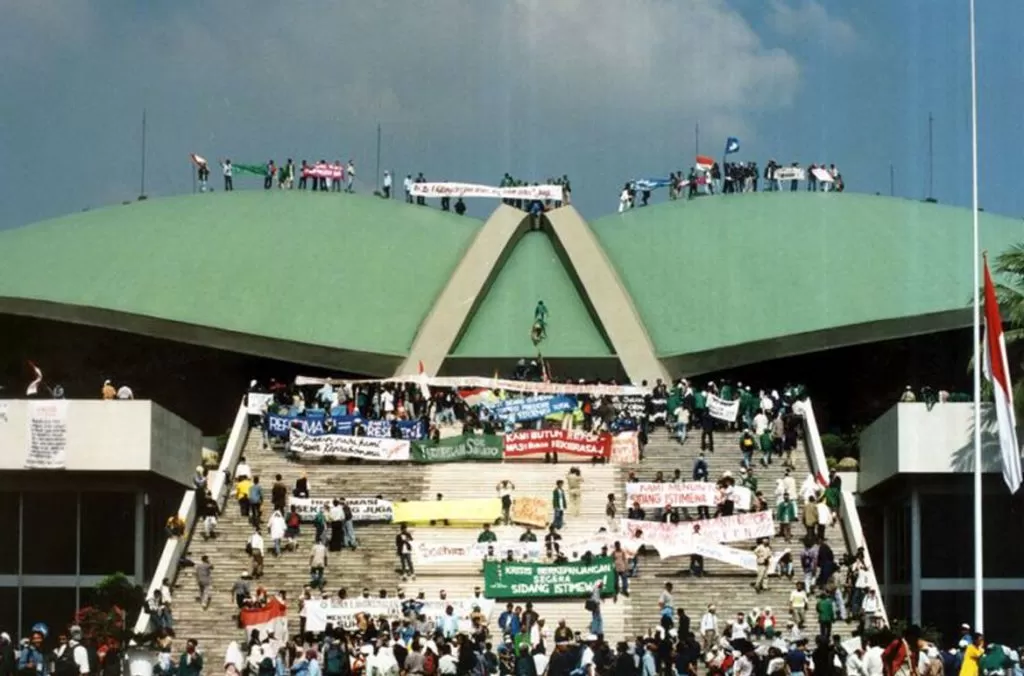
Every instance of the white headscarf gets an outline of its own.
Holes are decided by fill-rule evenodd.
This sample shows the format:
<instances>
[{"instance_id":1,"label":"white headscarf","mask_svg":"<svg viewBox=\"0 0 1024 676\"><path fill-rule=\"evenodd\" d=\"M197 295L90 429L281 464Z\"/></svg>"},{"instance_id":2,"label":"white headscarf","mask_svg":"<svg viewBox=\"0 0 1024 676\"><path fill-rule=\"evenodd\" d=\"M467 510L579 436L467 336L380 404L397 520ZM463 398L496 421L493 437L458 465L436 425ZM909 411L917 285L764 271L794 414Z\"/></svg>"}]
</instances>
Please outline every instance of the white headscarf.
<instances>
[{"instance_id":1,"label":"white headscarf","mask_svg":"<svg viewBox=\"0 0 1024 676\"><path fill-rule=\"evenodd\" d=\"M226 666L230 664L235 666L240 671L243 669L245 660L237 641L232 641L228 646L225 656L224 664Z\"/></svg>"}]
</instances>

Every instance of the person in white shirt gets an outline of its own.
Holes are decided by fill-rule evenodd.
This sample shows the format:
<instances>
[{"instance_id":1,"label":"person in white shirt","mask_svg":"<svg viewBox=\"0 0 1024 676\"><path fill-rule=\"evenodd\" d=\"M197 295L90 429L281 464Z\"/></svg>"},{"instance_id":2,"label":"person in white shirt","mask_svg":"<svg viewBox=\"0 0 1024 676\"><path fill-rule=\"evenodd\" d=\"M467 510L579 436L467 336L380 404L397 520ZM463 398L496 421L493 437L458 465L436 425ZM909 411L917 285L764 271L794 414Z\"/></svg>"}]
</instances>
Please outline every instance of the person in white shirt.
<instances>
[{"instance_id":1,"label":"person in white shirt","mask_svg":"<svg viewBox=\"0 0 1024 676\"><path fill-rule=\"evenodd\" d=\"M385 169L383 180L382 190L382 194L383 198L387 199L391 199L392 177L391 172Z\"/></svg>"},{"instance_id":2,"label":"person in white shirt","mask_svg":"<svg viewBox=\"0 0 1024 676\"><path fill-rule=\"evenodd\" d=\"M413 203L413 197L412 192L413 184L413 180L411 175L407 175L403 182L403 186L405 195L405 201L410 204Z\"/></svg>"},{"instance_id":3,"label":"person in white shirt","mask_svg":"<svg viewBox=\"0 0 1024 676\"><path fill-rule=\"evenodd\" d=\"M783 496L787 494L791 496L797 495L795 480L791 475L791 471L786 468L784 475L777 480L775 491L776 505L782 500Z\"/></svg>"},{"instance_id":4,"label":"person in white shirt","mask_svg":"<svg viewBox=\"0 0 1024 676\"><path fill-rule=\"evenodd\" d=\"M763 410L755 415L752 422L755 436L759 437L764 433L767 428L769 423L767 415L766 416Z\"/></svg>"},{"instance_id":5,"label":"person in white shirt","mask_svg":"<svg viewBox=\"0 0 1024 676\"><path fill-rule=\"evenodd\" d=\"M441 647L442 654L438 662L438 672L444 676L453 676L457 673L458 661L452 654L452 649L451 644L446 643ZM538 675L543 672L538 671Z\"/></svg>"},{"instance_id":6,"label":"person in white shirt","mask_svg":"<svg viewBox=\"0 0 1024 676\"><path fill-rule=\"evenodd\" d=\"M544 674L547 668L549 660L548 656L542 650L535 650L533 656L536 674L540 676Z\"/></svg>"},{"instance_id":7,"label":"person in white shirt","mask_svg":"<svg viewBox=\"0 0 1024 676\"><path fill-rule=\"evenodd\" d=\"M738 613L736 618L730 625L730 640L734 641L738 639L747 639L749 631L749 626L743 613Z\"/></svg>"},{"instance_id":8,"label":"person in white shirt","mask_svg":"<svg viewBox=\"0 0 1024 676\"><path fill-rule=\"evenodd\" d=\"M117 400L133 400L134 396L133 392L130 387L124 384L118 389L116 396Z\"/></svg>"},{"instance_id":9,"label":"person in white shirt","mask_svg":"<svg viewBox=\"0 0 1024 676\"><path fill-rule=\"evenodd\" d=\"M259 531L259 527L255 527L252 534L247 542L247 547L251 557L252 567L251 574L253 578L257 578L262 577L263 571L264 553L264 541Z\"/></svg>"},{"instance_id":10,"label":"person in white shirt","mask_svg":"<svg viewBox=\"0 0 1024 676\"><path fill-rule=\"evenodd\" d=\"M246 460L245 456L241 456L236 466L235 474L237 479L248 478L252 479L252 471Z\"/></svg>"},{"instance_id":11,"label":"person in white shirt","mask_svg":"<svg viewBox=\"0 0 1024 676\"><path fill-rule=\"evenodd\" d=\"M286 523L283 516L280 511L275 510L271 516L268 525L268 531L272 540L275 556L280 556L281 552L281 546L285 536L286 530Z\"/></svg>"},{"instance_id":12,"label":"person in white shirt","mask_svg":"<svg viewBox=\"0 0 1024 676\"><path fill-rule=\"evenodd\" d=\"M346 192L352 193L356 174L356 170L353 159L348 161L345 174L346 176Z\"/></svg>"},{"instance_id":13,"label":"person in white shirt","mask_svg":"<svg viewBox=\"0 0 1024 676\"><path fill-rule=\"evenodd\" d=\"M395 408L394 405L394 395L390 390L386 389L380 393L380 400L381 408L385 415L384 417L389 419L393 416Z\"/></svg>"},{"instance_id":14,"label":"person in white shirt","mask_svg":"<svg viewBox=\"0 0 1024 676\"><path fill-rule=\"evenodd\" d=\"M619 204L618 209L618 213L622 213L630 207L630 193L627 187L622 190L620 194Z\"/></svg>"},{"instance_id":15,"label":"person in white shirt","mask_svg":"<svg viewBox=\"0 0 1024 676\"><path fill-rule=\"evenodd\" d=\"M733 672L735 676L753 676L754 666L748 654L743 654L736 660Z\"/></svg>"},{"instance_id":16,"label":"person in white shirt","mask_svg":"<svg viewBox=\"0 0 1024 676\"><path fill-rule=\"evenodd\" d=\"M808 602L808 598L803 581L796 583L796 588L790 592L789 599L789 607L791 616L795 625L800 628L804 628L806 610Z\"/></svg>"},{"instance_id":17,"label":"person in white shirt","mask_svg":"<svg viewBox=\"0 0 1024 676\"><path fill-rule=\"evenodd\" d=\"M883 676L885 671L883 660L883 648L872 644L866 649L863 661L863 666L866 676Z\"/></svg>"},{"instance_id":18,"label":"person in white shirt","mask_svg":"<svg viewBox=\"0 0 1024 676\"><path fill-rule=\"evenodd\" d=\"M707 611L703 615L700 622L700 633L703 638L705 651L709 649L714 643L717 635L718 620L716 614L716 609L714 604L708 604Z\"/></svg>"},{"instance_id":19,"label":"person in white shirt","mask_svg":"<svg viewBox=\"0 0 1024 676\"><path fill-rule=\"evenodd\" d=\"M815 501L821 488L813 474L809 473L801 486L800 492L800 496L803 502Z\"/></svg>"},{"instance_id":20,"label":"person in white shirt","mask_svg":"<svg viewBox=\"0 0 1024 676\"><path fill-rule=\"evenodd\" d=\"M865 644L862 637L861 645L855 650L849 653L846 660L845 669L847 676L867 676L866 669L864 664L865 650Z\"/></svg>"}]
</instances>

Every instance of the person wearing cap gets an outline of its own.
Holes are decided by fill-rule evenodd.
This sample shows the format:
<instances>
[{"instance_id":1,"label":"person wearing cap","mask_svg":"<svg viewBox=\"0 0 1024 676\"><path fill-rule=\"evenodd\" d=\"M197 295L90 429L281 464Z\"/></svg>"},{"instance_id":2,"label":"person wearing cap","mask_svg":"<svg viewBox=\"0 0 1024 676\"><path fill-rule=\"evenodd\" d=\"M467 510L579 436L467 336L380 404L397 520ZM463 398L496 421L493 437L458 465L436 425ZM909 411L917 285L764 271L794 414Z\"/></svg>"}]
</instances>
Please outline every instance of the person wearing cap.
<instances>
[{"instance_id":1,"label":"person wearing cap","mask_svg":"<svg viewBox=\"0 0 1024 676\"><path fill-rule=\"evenodd\" d=\"M703 639L703 649L708 650L715 642L717 636L718 620L716 613L716 606L713 604L709 604L706 611L703 615L700 622L700 632Z\"/></svg>"},{"instance_id":2,"label":"person wearing cap","mask_svg":"<svg viewBox=\"0 0 1024 676\"><path fill-rule=\"evenodd\" d=\"M43 652L42 645L45 638L45 634L40 624L33 626L31 635L27 642L22 645L17 663L18 671L24 673L36 672L39 676L46 676L50 673L48 660Z\"/></svg>"}]
</instances>

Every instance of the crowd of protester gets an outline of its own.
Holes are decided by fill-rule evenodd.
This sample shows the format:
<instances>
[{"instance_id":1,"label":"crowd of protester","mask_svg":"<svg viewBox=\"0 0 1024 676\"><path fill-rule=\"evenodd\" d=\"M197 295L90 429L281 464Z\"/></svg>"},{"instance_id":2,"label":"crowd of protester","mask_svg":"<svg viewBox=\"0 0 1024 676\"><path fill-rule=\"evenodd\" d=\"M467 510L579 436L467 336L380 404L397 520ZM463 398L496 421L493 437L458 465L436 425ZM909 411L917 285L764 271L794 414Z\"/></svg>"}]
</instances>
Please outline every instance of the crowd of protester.
<instances>
[{"instance_id":1,"label":"crowd of protester","mask_svg":"<svg viewBox=\"0 0 1024 676\"><path fill-rule=\"evenodd\" d=\"M688 198L706 195L759 192L798 191L802 182L808 192L844 192L845 186L842 175L834 164L811 164L805 168L795 161L785 168L772 158L761 170L756 162L726 162L720 166L717 161L709 165L695 165L687 171L681 170L671 172L667 181L629 181L625 183L619 197L619 212L649 204L654 189L667 186L670 200L677 200L684 195ZM803 180L776 177L779 169L798 169L804 176ZM825 172L830 180L820 180L815 173L815 169Z\"/></svg>"}]
</instances>

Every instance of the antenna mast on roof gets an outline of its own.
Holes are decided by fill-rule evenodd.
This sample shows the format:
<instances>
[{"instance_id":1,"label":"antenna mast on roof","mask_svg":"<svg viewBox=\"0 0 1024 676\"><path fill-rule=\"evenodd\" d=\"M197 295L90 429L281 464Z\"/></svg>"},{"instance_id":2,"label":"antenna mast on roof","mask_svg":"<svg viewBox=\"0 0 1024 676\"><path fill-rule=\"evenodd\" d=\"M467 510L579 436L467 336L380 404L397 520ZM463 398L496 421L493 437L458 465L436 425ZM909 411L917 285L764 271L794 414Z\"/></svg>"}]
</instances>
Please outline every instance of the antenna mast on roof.
<instances>
[{"instance_id":1,"label":"antenna mast on roof","mask_svg":"<svg viewBox=\"0 0 1024 676\"><path fill-rule=\"evenodd\" d=\"M145 181L146 157L146 109L144 108L142 116L142 127L141 150L141 170L140 191L139 200L146 200Z\"/></svg>"}]
</instances>

